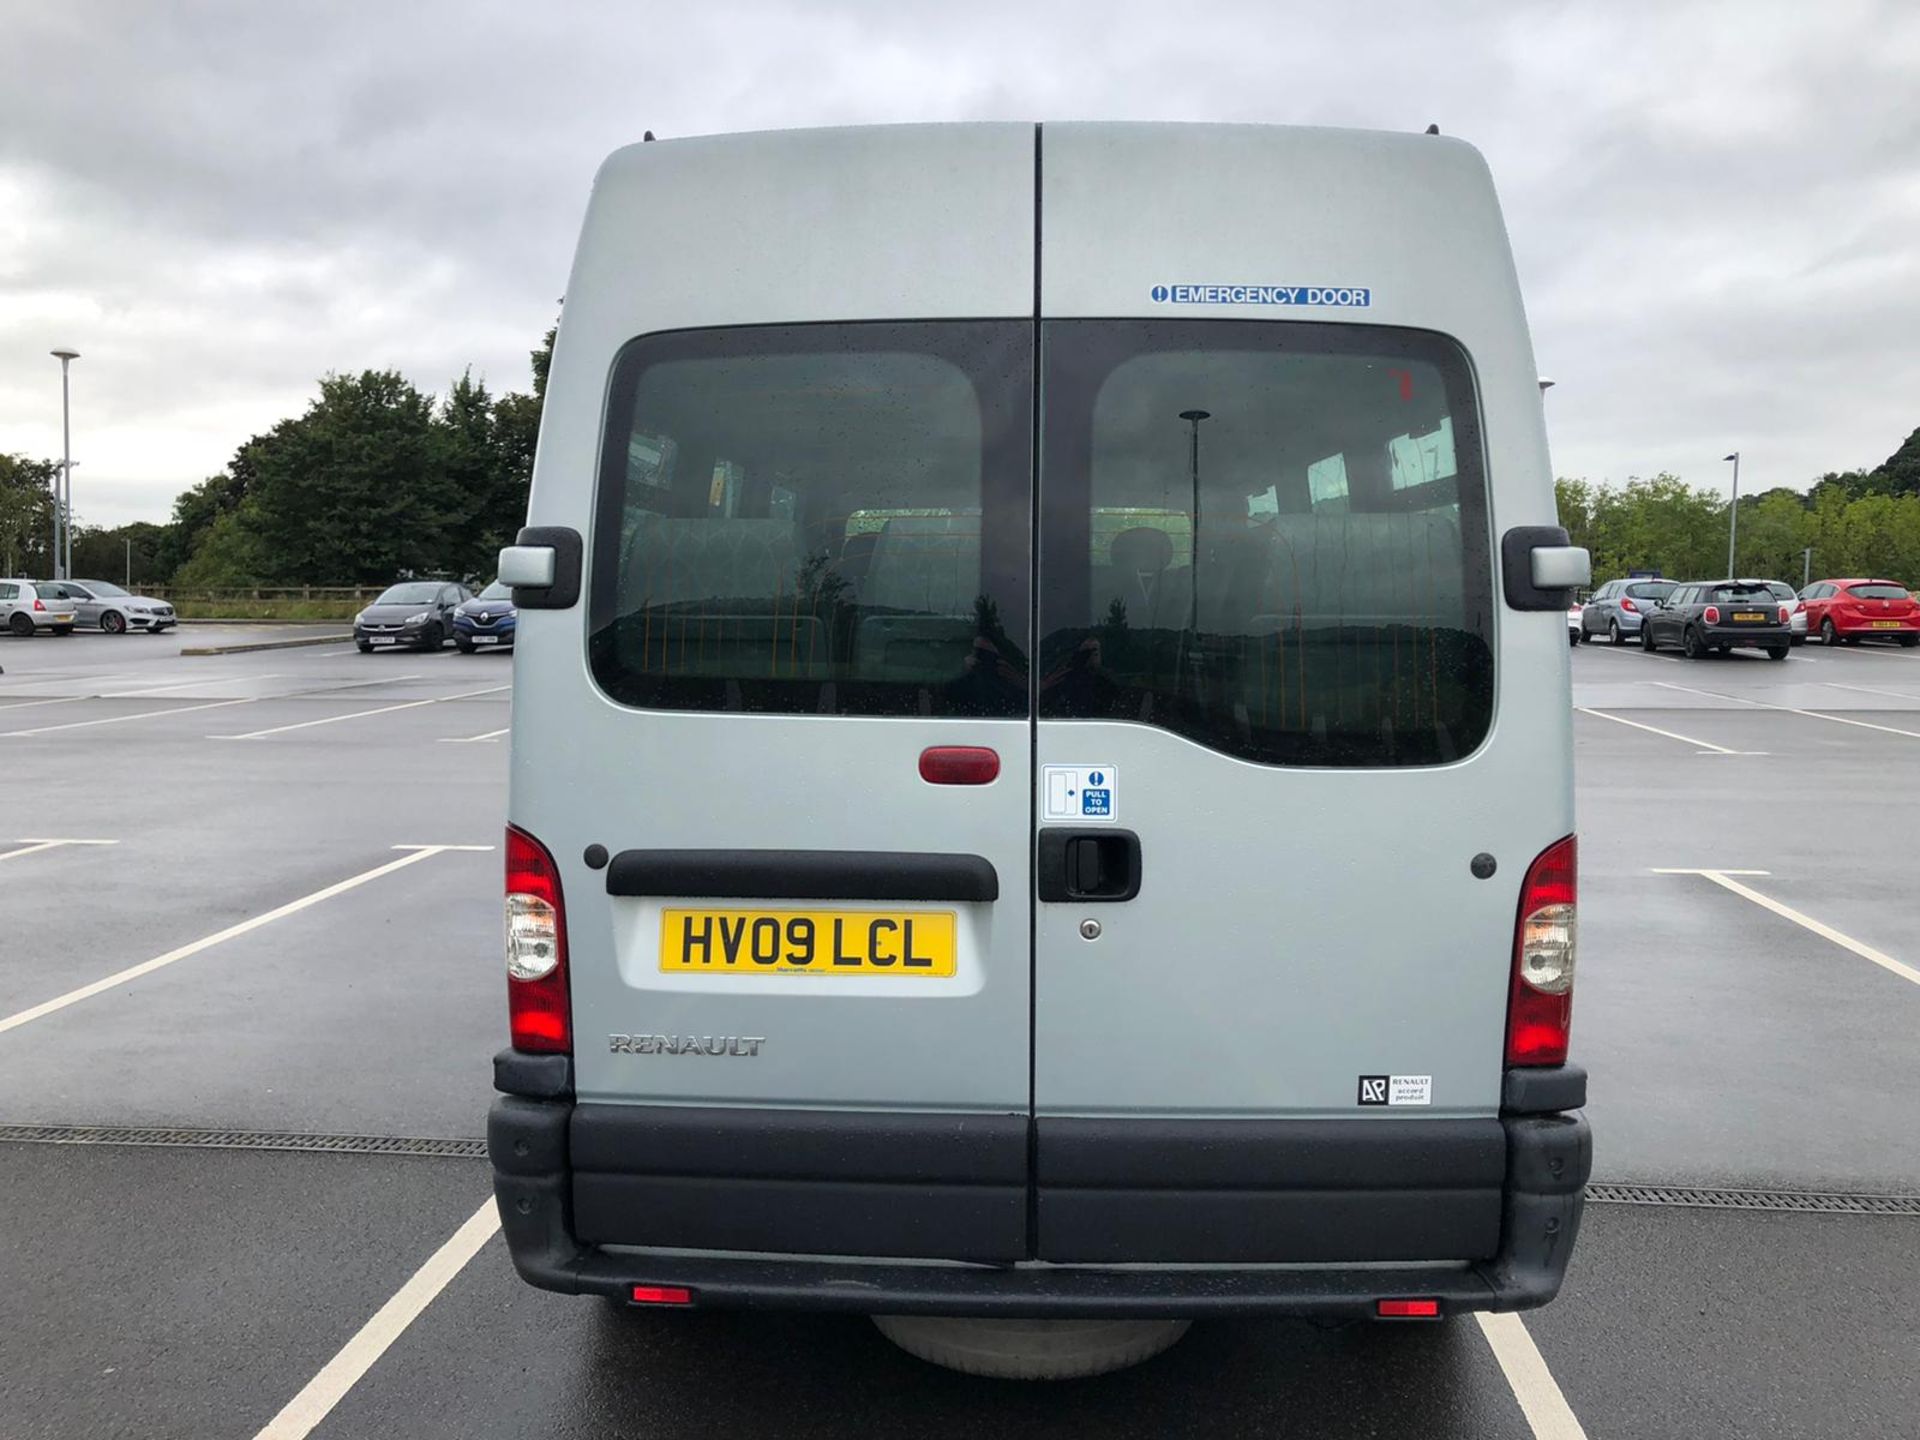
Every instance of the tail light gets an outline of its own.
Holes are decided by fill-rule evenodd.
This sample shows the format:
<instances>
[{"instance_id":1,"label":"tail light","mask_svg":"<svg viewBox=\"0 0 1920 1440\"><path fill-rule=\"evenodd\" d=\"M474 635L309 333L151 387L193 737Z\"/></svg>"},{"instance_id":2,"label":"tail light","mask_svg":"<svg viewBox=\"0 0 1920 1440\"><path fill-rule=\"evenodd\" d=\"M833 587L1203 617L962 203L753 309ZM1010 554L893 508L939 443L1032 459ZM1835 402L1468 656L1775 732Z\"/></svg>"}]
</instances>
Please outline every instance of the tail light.
<instances>
[{"instance_id":1,"label":"tail light","mask_svg":"<svg viewBox=\"0 0 1920 1440\"><path fill-rule=\"evenodd\" d=\"M1620 607L1624 612L1637 613L1637 607L1631 598L1622 598L1620 602Z\"/></svg>"},{"instance_id":2,"label":"tail light","mask_svg":"<svg viewBox=\"0 0 1920 1440\"><path fill-rule=\"evenodd\" d=\"M1791 609L1785 605L1781 605L1778 609L1778 616L1780 624L1786 624L1790 622L1792 613Z\"/></svg>"},{"instance_id":3,"label":"tail light","mask_svg":"<svg viewBox=\"0 0 1920 1440\"><path fill-rule=\"evenodd\" d=\"M571 1054L571 1039L564 910L559 873L550 853L533 837L509 825L506 834L505 948L512 1047L525 1052Z\"/></svg>"},{"instance_id":4,"label":"tail light","mask_svg":"<svg viewBox=\"0 0 1920 1440\"><path fill-rule=\"evenodd\" d=\"M1577 871L1577 840L1571 835L1546 849L1531 863L1523 882L1516 929L1506 1045L1507 1066L1546 1066L1563 1064L1567 1057L1575 960Z\"/></svg>"},{"instance_id":5,"label":"tail light","mask_svg":"<svg viewBox=\"0 0 1920 1440\"><path fill-rule=\"evenodd\" d=\"M1706 624L1716 624L1720 623L1721 616L1719 608L1713 605L1708 605L1703 612L1703 618Z\"/></svg>"},{"instance_id":6,"label":"tail light","mask_svg":"<svg viewBox=\"0 0 1920 1440\"><path fill-rule=\"evenodd\" d=\"M46 607L41 599L36 598L33 602L32 609L37 612L46 612Z\"/></svg>"}]
</instances>

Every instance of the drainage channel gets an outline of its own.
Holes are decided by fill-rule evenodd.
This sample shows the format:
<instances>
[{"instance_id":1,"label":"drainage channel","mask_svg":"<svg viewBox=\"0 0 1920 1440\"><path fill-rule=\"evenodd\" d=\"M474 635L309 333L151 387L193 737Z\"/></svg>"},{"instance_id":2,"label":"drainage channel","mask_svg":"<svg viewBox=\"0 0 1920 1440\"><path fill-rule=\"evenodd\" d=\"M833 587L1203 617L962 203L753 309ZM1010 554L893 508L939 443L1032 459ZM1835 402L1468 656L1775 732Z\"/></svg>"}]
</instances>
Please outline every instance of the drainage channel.
<instances>
[{"instance_id":1,"label":"drainage channel","mask_svg":"<svg viewBox=\"0 0 1920 1440\"><path fill-rule=\"evenodd\" d=\"M476 1138L382 1136L241 1130L33 1125L0 1125L0 1143L160 1147L473 1159L486 1158L486 1142ZM1920 1194L1738 1189L1595 1182L1587 1186L1587 1201L1597 1204L1819 1214L1920 1216Z\"/></svg>"}]
</instances>

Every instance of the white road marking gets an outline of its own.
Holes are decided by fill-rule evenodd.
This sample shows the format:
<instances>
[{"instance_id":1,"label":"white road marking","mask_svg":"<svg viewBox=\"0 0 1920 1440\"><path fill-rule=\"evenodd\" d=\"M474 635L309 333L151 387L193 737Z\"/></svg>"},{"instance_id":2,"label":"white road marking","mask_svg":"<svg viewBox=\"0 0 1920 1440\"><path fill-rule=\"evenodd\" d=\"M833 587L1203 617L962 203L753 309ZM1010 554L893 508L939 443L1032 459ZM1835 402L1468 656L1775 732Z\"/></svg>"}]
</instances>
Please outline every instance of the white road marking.
<instances>
[{"instance_id":1,"label":"white road marking","mask_svg":"<svg viewBox=\"0 0 1920 1440\"><path fill-rule=\"evenodd\" d=\"M217 685L284 677L280 673L270 672L265 674L248 674L231 676L223 678L207 677L167 685L120 692L103 693L97 698L108 699L138 698L201 685Z\"/></svg>"},{"instance_id":2,"label":"white road marking","mask_svg":"<svg viewBox=\"0 0 1920 1440\"><path fill-rule=\"evenodd\" d=\"M1705 753L1728 755L1763 755L1768 753L1735 750L1659 728L1596 709L1585 707L1574 707L1580 713L1606 719L1683 743L1699 747Z\"/></svg>"},{"instance_id":3,"label":"white road marking","mask_svg":"<svg viewBox=\"0 0 1920 1440\"><path fill-rule=\"evenodd\" d=\"M1723 875L1758 877L1770 877L1772 872L1756 869L1743 869L1719 868L1711 871L1696 867L1654 867L1650 873L1672 875L1701 875L1712 873Z\"/></svg>"},{"instance_id":4,"label":"white road marking","mask_svg":"<svg viewBox=\"0 0 1920 1440\"><path fill-rule=\"evenodd\" d=\"M1475 1318L1537 1440L1586 1440L1585 1433L1518 1314L1507 1312L1476 1312Z\"/></svg>"},{"instance_id":5,"label":"white road marking","mask_svg":"<svg viewBox=\"0 0 1920 1440\"><path fill-rule=\"evenodd\" d=\"M33 839L23 838L15 842L25 848L0 853L0 862L64 846L109 846L117 844L117 840L91 839Z\"/></svg>"},{"instance_id":6,"label":"white road marking","mask_svg":"<svg viewBox=\"0 0 1920 1440\"><path fill-rule=\"evenodd\" d=\"M431 857L443 850L468 847L430 846L413 849L405 855L252 918L14 1014L0 1018L0 1033L14 1029L264 926L364 884Z\"/></svg>"},{"instance_id":7,"label":"white road marking","mask_svg":"<svg viewBox=\"0 0 1920 1440\"><path fill-rule=\"evenodd\" d=\"M368 1320L256 1436L254 1440L305 1440L500 1228L496 1204L490 1197Z\"/></svg>"},{"instance_id":8,"label":"white road marking","mask_svg":"<svg viewBox=\"0 0 1920 1440\"><path fill-rule=\"evenodd\" d=\"M0 706L0 710L75 703L97 697L89 695L81 695L18 701Z\"/></svg>"},{"instance_id":9,"label":"white road marking","mask_svg":"<svg viewBox=\"0 0 1920 1440\"><path fill-rule=\"evenodd\" d=\"M492 742L510 733L510 727L504 727L500 729L478 735L465 737L440 737L442 743L469 743Z\"/></svg>"},{"instance_id":10,"label":"white road marking","mask_svg":"<svg viewBox=\"0 0 1920 1440\"><path fill-rule=\"evenodd\" d=\"M402 844L391 846L393 850L412 851L426 850L440 852L488 853L494 851L497 847L491 844L473 845L424 844Z\"/></svg>"},{"instance_id":11,"label":"white road marking","mask_svg":"<svg viewBox=\"0 0 1920 1440\"><path fill-rule=\"evenodd\" d=\"M31 736L80 728L121 723L151 718L158 718L208 709L251 703L256 703L254 697L248 697L179 707L168 710L114 716L8 732L0 731L0 738Z\"/></svg>"},{"instance_id":12,"label":"white road marking","mask_svg":"<svg viewBox=\"0 0 1920 1440\"><path fill-rule=\"evenodd\" d=\"M1827 688L1834 688L1888 697L1920 700L1920 693L1894 691L1878 687L1865 687L1834 682L1818 682Z\"/></svg>"},{"instance_id":13,"label":"white road marking","mask_svg":"<svg viewBox=\"0 0 1920 1440\"><path fill-rule=\"evenodd\" d=\"M260 730L243 734L208 736L208 739L251 740L282 733L415 708L423 707L495 693L512 688L508 686L499 686L472 692L401 703Z\"/></svg>"},{"instance_id":14,"label":"white road marking","mask_svg":"<svg viewBox=\"0 0 1920 1440\"><path fill-rule=\"evenodd\" d=\"M1844 934L1729 877L1733 875L1765 873L1706 869L1655 872L1699 875L1726 889L1915 984L1920 986L1920 970L1899 961L1879 950Z\"/></svg>"},{"instance_id":15,"label":"white road marking","mask_svg":"<svg viewBox=\"0 0 1920 1440\"><path fill-rule=\"evenodd\" d=\"M1920 739L1920 731L1909 730L1793 707L1788 707L1735 695L1662 682L1655 681L1647 683L1674 690L1683 691L1709 697L1730 700L1756 708L1791 714L1913 738Z\"/></svg>"}]
</instances>

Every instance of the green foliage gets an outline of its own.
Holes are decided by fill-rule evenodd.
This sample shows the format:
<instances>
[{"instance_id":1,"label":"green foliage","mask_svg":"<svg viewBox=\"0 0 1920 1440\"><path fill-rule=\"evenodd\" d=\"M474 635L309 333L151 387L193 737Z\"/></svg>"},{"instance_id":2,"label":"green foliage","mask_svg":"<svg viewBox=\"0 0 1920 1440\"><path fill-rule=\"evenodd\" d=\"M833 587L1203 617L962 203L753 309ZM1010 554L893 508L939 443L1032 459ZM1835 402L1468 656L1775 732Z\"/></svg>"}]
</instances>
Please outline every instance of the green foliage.
<instances>
[{"instance_id":1,"label":"green foliage","mask_svg":"<svg viewBox=\"0 0 1920 1440\"><path fill-rule=\"evenodd\" d=\"M1920 428L1916 428L1893 454L1867 478L1873 488L1883 493L1909 496L1920 495Z\"/></svg>"},{"instance_id":2,"label":"green foliage","mask_svg":"<svg viewBox=\"0 0 1920 1440\"><path fill-rule=\"evenodd\" d=\"M59 466L53 461L33 461L24 456L0 454L0 574L19 576L51 574L53 508L52 485Z\"/></svg>"},{"instance_id":3,"label":"green foliage","mask_svg":"<svg viewBox=\"0 0 1920 1440\"><path fill-rule=\"evenodd\" d=\"M1783 580L1798 586L1805 576L1803 552L1812 547L1811 578L1858 575L1881 576L1911 584L1920 581L1920 491L1896 493L1881 482L1883 471L1825 475L1806 495L1784 488L1741 497L1735 570L1738 575ZM1591 550L1596 582L1638 571L1656 571L1674 579L1716 577L1727 571L1728 501L1712 490L1690 488L1674 476L1662 474L1650 480L1632 479L1620 488L1564 478L1555 481L1560 518L1574 542Z\"/></svg>"},{"instance_id":4,"label":"green foliage","mask_svg":"<svg viewBox=\"0 0 1920 1440\"><path fill-rule=\"evenodd\" d=\"M73 553L74 576L124 583L130 569L133 585L155 581L159 575L157 557L169 528L146 521L110 528L76 526Z\"/></svg>"}]
</instances>

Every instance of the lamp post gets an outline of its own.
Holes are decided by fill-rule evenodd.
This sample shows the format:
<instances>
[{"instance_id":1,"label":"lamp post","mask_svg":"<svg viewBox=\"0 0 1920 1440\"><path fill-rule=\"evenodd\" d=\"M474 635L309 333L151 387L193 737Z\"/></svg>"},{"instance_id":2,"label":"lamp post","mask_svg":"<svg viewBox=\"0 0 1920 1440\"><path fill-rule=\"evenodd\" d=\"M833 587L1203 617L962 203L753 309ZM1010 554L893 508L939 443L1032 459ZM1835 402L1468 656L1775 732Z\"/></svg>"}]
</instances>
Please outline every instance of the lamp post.
<instances>
[{"instance_id":1,"label":"lamp post","mask_svg":"<svg viewBox=\"0 0 1920 1440\"><path fill-rule=\"evenodd\" d=\"M1812 546L1803 548L1803 592L1810 584L1810 566Z\"/></svg>"},{"instance_id":2,"label":"lamp post","mask_svg":"<svg viewBox=\"0 0 1920 1440\"><path fill-rule=\"evenodd\" d=\"M69 367L72 360L79 358L78 351L62 348L49 352L61 362L62 381L63 456L61 467L61 493L56 496L56 534L53 579L70 579L71 559L71 481Z\"/></svg>"},{"instance_id":3,"label":"lamp post","mask_svg":"<svg viewBox=\"0 0 1920 1440\"><path fill-rule=\"evenodd\" d=\"M1191 611L1189 625L1198 627L1198 599L1197 580L1199 564L1199 538L1201 511L1199 473L1199 425L1210 417L1210 412L1203 409L1191 409L1180 413L1179 417L1190 424L1190 446L1189 459L1192 512L1191 525L1190 596Z\"/></svg>"},{"instance_id":4,"label":"lamp post","mask_svg":"<svg viewBox=\"0 0 1920 1440\"><path fill-rule=\"evenodd\" d=\"M1735 546L1737 534L1737 512L1740 453L1735 451L1722 459L1733 463L1732 500L1730 511L1728 579L1735 578Z\"/></svg>"}]
</instances>

